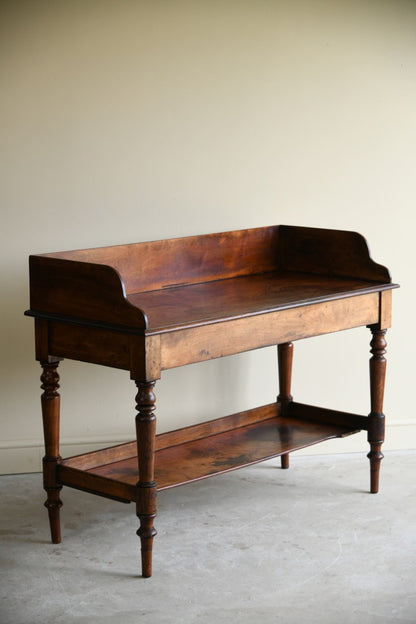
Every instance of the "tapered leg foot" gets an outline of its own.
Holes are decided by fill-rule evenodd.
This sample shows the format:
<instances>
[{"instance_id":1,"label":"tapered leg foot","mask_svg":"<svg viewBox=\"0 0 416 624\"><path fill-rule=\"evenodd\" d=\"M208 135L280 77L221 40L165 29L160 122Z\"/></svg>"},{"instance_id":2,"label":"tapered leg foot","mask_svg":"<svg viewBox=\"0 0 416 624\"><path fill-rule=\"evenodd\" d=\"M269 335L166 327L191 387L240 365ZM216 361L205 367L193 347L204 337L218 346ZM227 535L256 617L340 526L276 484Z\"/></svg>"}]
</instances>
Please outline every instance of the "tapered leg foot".
<instances>
[{"instance_id":1,"label":"tapered leg foot","mask_svg":"<svg viewBox=\"0 0 416 624\"><path fill-rule=\"evenodd\" d=\"M379 489L379 481L380 467L381 461L384 456L381 450L381 444L371 444L371 449L367 456L370 461L370 493L378 493Z\"/></svg>"},{"instance_id":2,"label":"tapered leg foot","mask_svg":"<svg viewBox=\"0 0 416 624\"><path fill-rule=\"evenodd\" d=\"M153 526L154 516L146 516L142 515L139 516L140 522L140 527L137 532L137 534L140 538L141 542L141 552L142 574L143 578L148 578L152 576L152 556L153 538L156 536L157 532Z\"/></svg>"},{"instance_id":3,"label":"tapered leg foot","mask_svg":"<svg viewBox=\"0 0 416 624\"><path fill-rule=\"evenodd\" d=\"M62 506L62 502L59 497L60 489L54 490L49 489L48 493L48 497L44 504L48 511L49 522L50 526L51 538L52 543L57 544L61 542L60 514L60 509Z\"/></svg>"},{"instance_id":4,"label":"tapered leg foot","mask_svg":"<svg viewBox=\"0 0 416 624\"><path fill-rule=\"evenodd\" d=\"M284 453L286 454L281 455L281 468L284 469L288 469L289 467L289 453Z\"/></svg>"}]
</instances>

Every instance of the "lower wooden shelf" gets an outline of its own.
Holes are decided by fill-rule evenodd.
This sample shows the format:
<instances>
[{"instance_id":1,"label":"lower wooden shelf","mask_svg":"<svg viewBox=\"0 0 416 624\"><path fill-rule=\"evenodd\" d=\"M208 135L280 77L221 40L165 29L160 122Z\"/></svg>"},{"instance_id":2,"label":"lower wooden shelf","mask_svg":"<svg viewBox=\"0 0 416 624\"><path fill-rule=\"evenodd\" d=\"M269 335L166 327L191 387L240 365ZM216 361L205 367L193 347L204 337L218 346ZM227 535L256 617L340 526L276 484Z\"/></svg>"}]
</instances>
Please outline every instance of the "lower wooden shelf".
<instances>
[{"instance_id":1,"label":"lower wooden shelf","mask_svg":"<svg viewBox=\"0 0 416 624\"><path fill-rule=\"evenodd\" d=\"M269 405L157 436L155 459L155 479L159 491L219 474L256 463L336 437L343 437L354 433L365 427L366 418L299 404L292 405L288 416L281 416L279 403ZM138 478L137 446L135 441L63 460L58 467L58 480L62 484L126 502L136 500L136 485ZM296 416L297 410L301 416Z\"/></svg>"}]
</instances>

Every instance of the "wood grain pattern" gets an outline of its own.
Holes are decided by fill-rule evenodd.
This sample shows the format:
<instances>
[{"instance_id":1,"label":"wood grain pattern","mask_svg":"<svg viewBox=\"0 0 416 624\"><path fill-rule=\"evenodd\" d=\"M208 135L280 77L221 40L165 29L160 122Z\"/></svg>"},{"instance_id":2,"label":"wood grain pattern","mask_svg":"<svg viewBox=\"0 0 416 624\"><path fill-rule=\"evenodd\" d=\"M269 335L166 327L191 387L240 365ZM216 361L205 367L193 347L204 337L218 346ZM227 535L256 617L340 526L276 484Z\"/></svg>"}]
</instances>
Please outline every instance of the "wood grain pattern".
<instances>
[{"instance_id":1,"label":"wood grain pattern","mask_svg":"<svg viewBox=\"0 0 416 624\"><path fill-rule=\"evenodd\" d=\"M52 318L68 318L80 319L142 329L146 326L146 320L142 311L129 303L126 298L124 283L121 277L113 267L96 264L89 264L77 261L72 261L42 256L30 256L29 260L30 276L30 301L31 308L26 314L33 316L45 314Z\"/></svg>"},{"instance_id":2,"label":"wood grain pattern","mask_svg":"<svg viewBox=\"0 0 416 624\"><path fill-rule=\"evenodd\" d=\"M360 233L316 228L281 226L280 231L279 248L280 268L313 274L350 277L354 277L372 281L390 283L391 279L387 268L376 263L371 259L367 243L365 239Z\"/></svg>"},{"instance_id":3,"label":"wood grain pattern","mask_svg":"<svg viewBox=\"0 0 416 624\"><path fill-rule=\"evenodd\" d=\"M276 270L277 264L277 249L279 237L279 226L266 227L155 241L47 254L42 257L112 266L122 276L126 294L157 290L177 285L190 284L228 278L255 273L261 273Z\"/></svg>"},{"instance_id":4,"label":"wood grain pattern","mask_svg":"<svg viewBox=\"0 0 416 624\"><path fill-rule=\"evenodd\" d=\"M391 327L392 311L392 291L390 290L380 291L380 319L379 323L381 329L387 329Z\"/></svg>"},{"instance_id":5,"label":"wood grain pattern","mask_svg":"<svg viewBox=\"0 0 416 624\"><path fill-rule=\"evenodd\" d=\"M259 275L255 275L184 286L131 295L128 301L144 310L148 322L147 333L158 333L257 315L324 301L380 291L380 287L366 281L332 277L326 277L297 273L282 273L275 272Z\"/></svg>"},{"instance_id":6,"label":"wood grain pattern","mask_svg":"<svg viewBox=\"0 0 416 624\"><path fill-rule=\"evenodd\" d=\"M206 435L202 435L203 428L199 425L177 431L175 440L172 445L160 444L155 454L154 478L159 491L182 484L202 479L252 464L335 437L342 437L357 431L356 423L348 424L338 424L334 421L326 423L298 418L293 414L288 417L274 416L263 419L264 415L280 411L276 404L273 404L245 412L241 424L249 413L251 417L246 419L246 424L230 429L231 417L227 417L220 422L215 433L215 421L211 421L210 428L206 430ZM102 479L108 479L112 486L111 495L122 498L126 496L131 500L135 500L138 474L137 456L129 456L134 443L125 444L127 452L124 459L118 448L106 450L105 457L98 452L64 461L60 469L60 479L68 485L75 478L77 487L82 487L81 475L84 475L84 488L92 491L97 477L97 489L104 490ZM260 420L256 420L255 413L257 409ZM234 415L233 420L237 421L239 415ZM123 484L117 489L117 483Z\"/></svg>"},{"instance_id":7,"label":"wood grain pattern","mask_svg":"<svg viewBox=\"0 0 416 624\"><path fill-rule=\"evenodd\" d=\"M245 318L162 334L161 339L161 369L166 369L268 346L377 322L379 317L379 293L371 293L366 295L359 295L353 298L347 298L280 310L275 312Z\"/></svg>"}]
</instances>

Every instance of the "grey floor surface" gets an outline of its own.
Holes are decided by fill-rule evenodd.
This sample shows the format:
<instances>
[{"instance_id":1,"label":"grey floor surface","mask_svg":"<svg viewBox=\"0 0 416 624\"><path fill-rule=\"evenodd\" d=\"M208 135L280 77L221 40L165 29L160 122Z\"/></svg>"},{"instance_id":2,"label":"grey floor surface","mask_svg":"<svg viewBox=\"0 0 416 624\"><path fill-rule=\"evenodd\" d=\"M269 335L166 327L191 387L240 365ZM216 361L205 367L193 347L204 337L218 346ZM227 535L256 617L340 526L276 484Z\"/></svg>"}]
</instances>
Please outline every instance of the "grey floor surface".
<instances>
[{"instance_id":1,"label":"grey floor surface","mask_svg":"<svg viewBox=\"0 0 416 624\"><path fill-rule=\"evenodd\" d=\"M50 545L40 474L0 476L1 508L0 530L1 546L0 624L107 624L114 623L189 624L261 624L359 624L416 623L416 452L390 452L383 461L380 494L368 494L369 468L365 455L292 457L290 470L280 470L276 460L161 493L154 550L154 576L150 579L140 579L137 522L133 505L126 505L65 488L62 513L63 541L61 545Z\"/></svg>"}]
</instances>

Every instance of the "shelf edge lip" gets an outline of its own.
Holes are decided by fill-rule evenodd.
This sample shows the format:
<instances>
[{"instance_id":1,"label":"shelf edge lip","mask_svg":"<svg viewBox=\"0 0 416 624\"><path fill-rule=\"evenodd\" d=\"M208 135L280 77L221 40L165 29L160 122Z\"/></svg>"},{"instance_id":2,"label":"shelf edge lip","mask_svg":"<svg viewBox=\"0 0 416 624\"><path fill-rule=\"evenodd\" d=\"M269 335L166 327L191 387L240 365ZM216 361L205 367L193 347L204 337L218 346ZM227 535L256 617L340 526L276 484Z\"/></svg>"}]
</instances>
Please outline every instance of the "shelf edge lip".
<instances>
[{"instance_id":1,"label":"shelf edge lip","mask_svg":"<svg viewBox=\"0 0 416 624\"><path fill-rule=\"evenodd\" d=\"M368 417L363 415L318 406L292 401L288 407L288 416L313 422L325 424L332 424L340 426L353 426L358 427L357 431L367 430L369 423Z\"/></svg>"},{"instance_id":2,"label":"shelf edge lip","mask_svg":"<svg viewBox=\"0 0 416 624\"><path fill-rule=\"evenodd\" d=\"M94 474L93 472L66 465L63 462L58 465L58 478L60 483L65 487L69 487L122 502L134 502L136 487L129 484L124 481L113 479L111 477ZM110 493L112 488L118 488L120 485L125 491L126 495L114 494ZM77 477L84 481L84 483L79 482Z\"/></svg>"}]
</instances>

